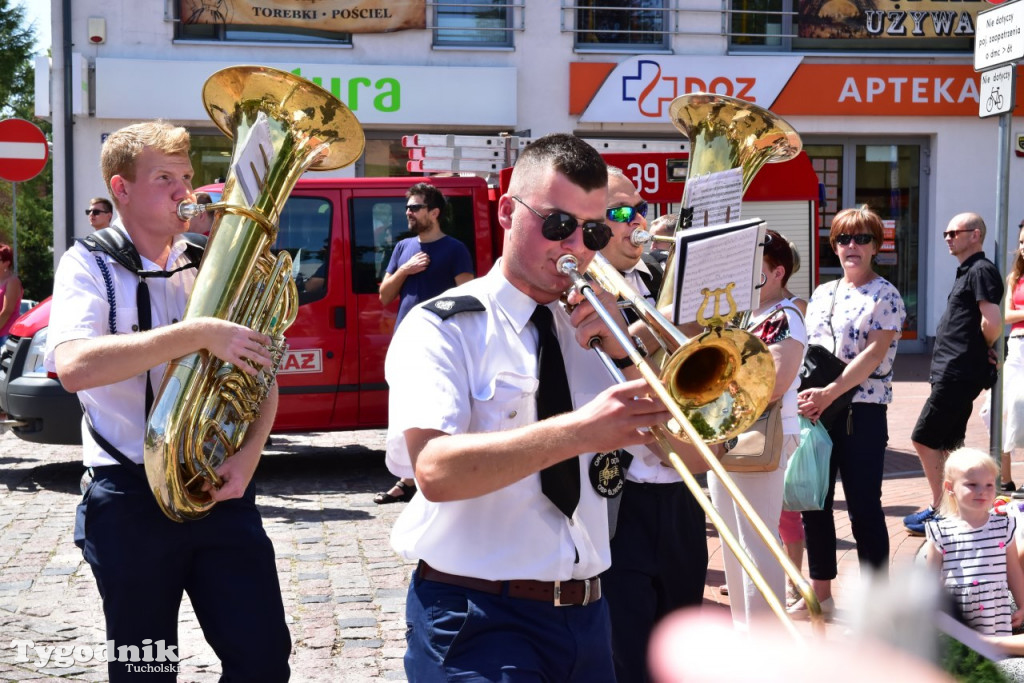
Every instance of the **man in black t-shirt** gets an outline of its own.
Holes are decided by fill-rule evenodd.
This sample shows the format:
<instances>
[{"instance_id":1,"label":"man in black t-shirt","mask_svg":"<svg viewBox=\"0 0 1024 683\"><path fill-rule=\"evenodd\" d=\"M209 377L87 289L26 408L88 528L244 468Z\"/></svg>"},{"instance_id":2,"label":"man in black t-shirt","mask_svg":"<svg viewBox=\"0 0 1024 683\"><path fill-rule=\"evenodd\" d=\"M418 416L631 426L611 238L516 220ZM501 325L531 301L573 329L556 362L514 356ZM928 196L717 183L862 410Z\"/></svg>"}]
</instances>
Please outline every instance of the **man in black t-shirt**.
<instances>
[{"instance_id":1,"label":"man in black t-shirt","mask_svg":"<svg viewBox=\"0 0 1024 683\"><path fill-rule=\"evenodd\" d=\"M983 389L991 387L994 382L995 367L990 361L989 352L999 333L1001 322L1000 302L1005 290L997 267L984 256L983 247L986 228L981 216L973 213L964 213L953 217L943 235L950 252L960 263L946 309L938 325L929 377L931 392L912 434L913 443L921 462L932 493L932 505L903 519L910 534L923 535L925 522L933 516L942 492L942 474L945 458L949 451L963 444L974 401Z\"/></svg>"}]
</instances>

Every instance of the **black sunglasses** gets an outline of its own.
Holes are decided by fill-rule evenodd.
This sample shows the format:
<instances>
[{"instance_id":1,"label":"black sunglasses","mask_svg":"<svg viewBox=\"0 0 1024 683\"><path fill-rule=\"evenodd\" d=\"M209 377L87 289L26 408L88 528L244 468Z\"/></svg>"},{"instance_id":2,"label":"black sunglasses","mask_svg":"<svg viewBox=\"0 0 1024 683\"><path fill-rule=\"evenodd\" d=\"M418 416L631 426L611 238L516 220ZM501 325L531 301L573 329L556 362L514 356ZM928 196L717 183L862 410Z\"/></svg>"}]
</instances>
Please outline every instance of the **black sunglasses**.
<instances>
[{"instance_id":1,"label":"black sunglasses","mask_svg":"<svg viewBox=\"0 0 1024 683\"><path fill-rule=\"evenodd\" d=\"M111 213L111 211L102 210L96 209L86 209L85 212L86 215L91 215L93 216L106 213Z\"/></svg>"},{"instance_id":2,"label":"black sunglasses","mask_svg":"<svg viewBox=\"0 0 1024 683\"><path fill-rule=\"evenodd\" d=\"M955 239L958 234L968 232L973 232L975 229L964 229L960 230L947 230L942 233L944 239Z\"/></svg>"},{"instance_id":3,"label":"black sunglasses","mask_svg":"<svg viewBox=\"0 0 1024 683\"><path fill-rule=\"evenodd\" d=\"M425 208L427 208L427 204L419 203L415 203L411 204L406 204L406 211L417 212Z\"/></svg>"},{"instance_id":4,"label":"black sunglasses","mask_svg":"<svg viewBox=\"0 0 1024 683\"><path fill-rule=\"evenodd\" d=\"M648 202L642 201L635 206L623 206L607 209L606 214L608 220L620 223L629 223L634 220L637 214L645 218L648 210Z\"/></svg>"},{"instance_id":5,"label":"black sunglasses","mask_svg":"<svg viewBox=\"0 0 1024 683\"><path fill-rule=\"evenodd\" d=\"M852 241L859 245L867 245L873 241L873 235L863 233L854 235L843 233L836 236L836 242L841 245L848 246Z\"/></svg>"},{"instance_id":6,"label":"black sunglasses","mask_svg":"<svg viewBox=\"0 0 1024 683\"><path fill-rule=\"evenodd\" d=\"M542 235L550 241L564 241L575 231L580 220L570 214L560 211L556 211L545 217L527 204L518 196L511 197L517 201L543 221L541 229ZM604 223L595 221L582 221L583 241L587 249L594 251L600 251L608 244L612 236L612 229Z\"/></svg>"}]
</instances>

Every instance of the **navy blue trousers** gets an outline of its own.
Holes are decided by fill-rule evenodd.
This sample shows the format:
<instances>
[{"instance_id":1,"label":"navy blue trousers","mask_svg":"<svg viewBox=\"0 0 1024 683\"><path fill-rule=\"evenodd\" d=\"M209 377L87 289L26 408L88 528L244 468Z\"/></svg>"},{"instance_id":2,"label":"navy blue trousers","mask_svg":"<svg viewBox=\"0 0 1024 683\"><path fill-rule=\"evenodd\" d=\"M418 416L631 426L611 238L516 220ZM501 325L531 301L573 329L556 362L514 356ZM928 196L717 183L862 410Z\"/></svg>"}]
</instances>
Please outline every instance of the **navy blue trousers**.
<instances>
[{"instance_id":1,"label":"navy blue trousers","mask_svg":"<svg viewBox=\"0 0 1024 683\"><path fill-rule=\"evenodd\" d=\"M623 491L616 532L611 542L612 565L602 576L602 588L608 601L612 622L613 655L618 683L650 681L647 671L647 650L651 632L658 621L673 610L702 604L708 561L706 522L705 513L684 483L644 484L627 480Z\"/></svg>"},{"instance_id":2,"label":"navy blue trousers","mask_svg":"<svg viewBox=\"0 0 1024 683\"><path fill-rule=\"evenodd\" d=\"M888 442L887 419L887 406L883 404L852 403L852 423L848 431L847 419L839 419L829 432L833 442L830 466L830 482L824 510L802 512L810 578L816 580L831 580L837 577L837 544L833 505L837 474L841 476L847 507L860 564L875 570L887 571L889 560L889 537L881 501L881 490L885 450Z\"/></svg>"},{"instance_id":3,"label":"navy blue trousers","mask_svg":"<svg viewBox=\"0 0 1024 683\"><path fill-rule=\"evenodd\" d=\"M145 482L125 466L95 467L95 479L84 496L86 505L84 555L93 571L103 603L108 641L113 640L116 646L145 647L147 641L176 649L178 614L183 592L188 594L205 637L222 662L222 681L261 682L287 681L291 672L288 663L291 647L272 547L255 504L255 487L251 484L243 498L216 504L207 518L183 523L172 522L161 512ZM140 662L107 662L110 681L176 681L175 671L139 673Z\"/></svg>"},{"instance_id":4,"label":"navy blue trousers","mask_svg":"<svg viewBox=\"0 0 1024 683\"><path fill-rule=\"evenodd\" d=\"M437 582L421 580L415 571L407 595L407 651L405 657L405 670L410 683L438 683L450 681L479 682L614 683L607 603L603 598L589 605L557 607L551 603L490 594Z\"/></svg>"}]
</instances>

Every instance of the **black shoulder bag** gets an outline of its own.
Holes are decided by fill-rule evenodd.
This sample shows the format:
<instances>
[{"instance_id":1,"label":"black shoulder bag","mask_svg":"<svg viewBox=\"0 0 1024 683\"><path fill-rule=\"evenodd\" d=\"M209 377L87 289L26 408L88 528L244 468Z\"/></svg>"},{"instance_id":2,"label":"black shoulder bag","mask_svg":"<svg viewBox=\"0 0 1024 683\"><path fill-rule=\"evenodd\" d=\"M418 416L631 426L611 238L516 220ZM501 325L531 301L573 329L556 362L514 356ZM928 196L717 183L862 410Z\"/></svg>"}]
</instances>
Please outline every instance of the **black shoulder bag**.
<instances>
[{"instance_id":1,"label":"black shoulder bag","mask_svg":"<svg viewBox=\"0 0 1024 683\"><path fill-rule=\"evenodd\" d=\"M836 345L834 330L831 322L839 284L838 281L833 293L828 318L828 324L833 344L832 352L819 344L808 344L804 361L800 371L800 380L799 390L825 387L840 377L848 364L835 355ZM828 430L843 416L848 416L853 398L860 385L856 385L834 400L820 416L818 421ZM870 378L883 379L887 376L871 374Z\"/></svg>"}]
</instances>

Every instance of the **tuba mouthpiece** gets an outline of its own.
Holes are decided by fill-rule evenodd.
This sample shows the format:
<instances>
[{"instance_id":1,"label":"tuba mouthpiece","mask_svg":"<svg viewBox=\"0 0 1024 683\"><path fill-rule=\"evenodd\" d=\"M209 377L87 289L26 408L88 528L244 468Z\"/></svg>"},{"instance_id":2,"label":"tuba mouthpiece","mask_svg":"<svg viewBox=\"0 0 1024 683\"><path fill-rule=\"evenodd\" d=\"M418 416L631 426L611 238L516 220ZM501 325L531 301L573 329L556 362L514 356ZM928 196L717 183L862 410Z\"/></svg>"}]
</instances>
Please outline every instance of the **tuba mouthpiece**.
<instances>
[{"instance_id":1,"label":"tuba mouthpiece","mask_svg":"<svg viewBox=\"0 0 1024 683\"><path fill-rule=\"evenodd\" d=\"M635 246L643 246L653 241L653 235L649 232L638 228L633 231L630 238L631 243Z\"/></svg>"},{"instance_id":2,"label":"tuba mouthpiece","mask_svg":"<svg viewBox=\"0 0 1024 683\"><path fill-rule=\"evenodd\" d=\"M204 213L210 205L197 203L186 201L182 201L178 206L176 212L179 219L184 222L189 220Z\"/></svg>"}]
</instances>

